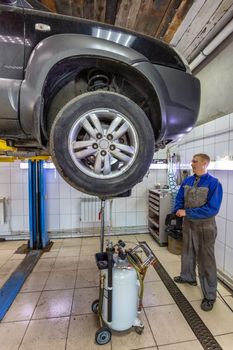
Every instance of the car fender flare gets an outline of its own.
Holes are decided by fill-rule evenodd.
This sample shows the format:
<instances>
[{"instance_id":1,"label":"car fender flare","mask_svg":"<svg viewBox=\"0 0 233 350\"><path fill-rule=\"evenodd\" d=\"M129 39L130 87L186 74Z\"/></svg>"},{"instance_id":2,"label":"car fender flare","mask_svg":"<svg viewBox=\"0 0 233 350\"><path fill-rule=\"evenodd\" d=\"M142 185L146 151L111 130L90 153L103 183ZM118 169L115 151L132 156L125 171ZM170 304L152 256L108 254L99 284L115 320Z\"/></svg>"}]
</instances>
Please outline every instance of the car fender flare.
<instances>
[{"instance_id":1,"label":"car fender flare","mask_svg":"<svg viewBox=\"0 0 233 350\"><path fill-rule=\"evenodd\" d=\"M145 56L133 49L107 40L80 34L57 34L49 37L41 41L33 50L29 59L25 72L25 77L21 85L20 100L20 121L24 132L33 135L40 143L40 116L42 112L42 95L44 83L49 72L55 65L66 58L82 56L97 57L101 57L116 60L128 65L139 71L137 64L144 63L152 68L152 64ZM155 89L155 84L151 80L148 70L148 75L143 72L146 78ZM156 83L158 90L160 89ZM160 95L159 90L157 95Z\"/></svg>"},{"instance_id":2,"label":"car fender flare","mask_svg":"<svg viewBox=\"0 0 233 350\"><path fill-rule=\"evenodd\" d=\"M148 61L145 57L136 51L109 41L85 35L73 34L60 34L51 36L41 41L32 52L26 68L24 81L22 82L20 98L20 113L23 117L21 121L22 126L25 132L29 133L33 133L31 118L35 110L35 106L37 105L41 95L46 77L54 65L63 60L70 57L85 56L98 56L106 58L111 58L125 63L131 65L136 62L143 61Z\"/></svg>"}]
</instances>

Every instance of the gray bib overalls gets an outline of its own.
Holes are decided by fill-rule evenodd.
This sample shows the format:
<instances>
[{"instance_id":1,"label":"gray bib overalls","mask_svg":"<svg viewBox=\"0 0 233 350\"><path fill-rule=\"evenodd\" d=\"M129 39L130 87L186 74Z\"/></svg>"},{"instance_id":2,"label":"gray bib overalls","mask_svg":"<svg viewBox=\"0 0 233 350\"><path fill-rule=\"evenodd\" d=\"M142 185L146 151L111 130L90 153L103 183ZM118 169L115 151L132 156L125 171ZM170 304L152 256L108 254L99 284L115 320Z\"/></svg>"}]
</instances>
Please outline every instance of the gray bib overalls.
<instances>
[{"instance_id":1,"label":"gray bib overalls","mask_svg":"<svg viewBox=\"0 0 233 350\"><path fill-rule=\"evenodd\" d=\"M191 220L184 216L183 225L183 242L181 260L181 276L184 280L191 281L196 280L196 263L198 266L198 273L202 291L205 298L212 300L216 300L217 279L216 264L214 252L214 246L217 233L217 229L215 221L215 217L197 220ZM185 185L184 192L185 208L195 208L203 206L207 202L208 188L204 187L197 187L198 181L192 187Z\"/></svg>"}]
</instances>

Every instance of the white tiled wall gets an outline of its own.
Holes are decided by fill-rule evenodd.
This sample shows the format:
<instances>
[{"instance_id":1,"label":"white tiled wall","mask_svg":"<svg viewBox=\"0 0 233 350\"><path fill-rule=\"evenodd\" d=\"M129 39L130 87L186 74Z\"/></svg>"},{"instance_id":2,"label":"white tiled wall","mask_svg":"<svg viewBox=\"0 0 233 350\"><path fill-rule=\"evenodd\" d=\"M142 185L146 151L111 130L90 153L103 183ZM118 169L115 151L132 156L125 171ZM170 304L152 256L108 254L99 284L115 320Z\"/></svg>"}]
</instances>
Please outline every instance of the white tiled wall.
<instances>
[{"instance_id":1,"label":"white tiled wall","mask_svg":"<svg viewBox=\"0 0 233 350\"><path fill-rule=\"evenodd\" d=\"M82 198L89 197L71 187L63 180L55 169L45 169L46 185L47 223L48 231L53 232L57 231L59 235L70 233L71 234L82 232L89 228L90 229L95 228L95 232L99 230L99 223L83 223L81 220L81 202ZM28 234L29 230L28 203L28 170L20 168L20 162L13 163L0 163L0 197L7 197L7 211L6 224L0 226L0 237L8 236L8 238L22 234ZM147 230L147 198L148 188L154 187L158 182L162 186L167 183L167 177L166 170L150 170L141 183L133 188L131 197L127 198L117 198L113 199L111 207L111 214L110 229L114 232L121 230L130 231L131 229L138 230ZM165 158L166 154L164 150L156 153L156 158Z\"/></svg>"},{"instance_id":2,"label":"white tiled wall","mask_svg":"<svg viewBox=\"0 0 233 350\"><path fill-rule=\"evenodd\" d=\"M25 173L19 169L19 161L14 163L0 163L0 197L6 197L6 223L0 226L0 234L6 236L10 236L13 231L15 235L23 232L28 231L29 227L28 222L28 192L27 173L25 177Z\"/></svg>"},{"instance_id":3,"label":"white tiled wall","mask_svg":"<svg viewBox=\"0 0 233 350\"><path fill-rule=\"evenodd\" d=\"M197 153L207 153L213 162L222 158L227 157L233 161L233 113L230 114L222 117L195 128L179 143L175 145L171 148L171 152L179 154L181 158L181 164L190 164L193 155ZM220 211L216 218L218 233L216 244L216 256L218 268L226 274L233 280L233 170L220 170L208 170L212 175L217 177L221 182L223 186L223 200Z\"/></svg>"}]
</instances>

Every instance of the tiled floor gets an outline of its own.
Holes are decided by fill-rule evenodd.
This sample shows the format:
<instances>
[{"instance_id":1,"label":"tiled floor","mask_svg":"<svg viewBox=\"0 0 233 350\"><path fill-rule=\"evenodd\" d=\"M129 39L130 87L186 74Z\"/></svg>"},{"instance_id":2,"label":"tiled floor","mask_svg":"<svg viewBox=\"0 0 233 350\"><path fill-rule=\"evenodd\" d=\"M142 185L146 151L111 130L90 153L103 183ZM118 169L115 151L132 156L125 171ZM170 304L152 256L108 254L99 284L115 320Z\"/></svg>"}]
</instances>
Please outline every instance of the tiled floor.
<instances>
[{"instance_id":1,"label":"tiled floor","mask_svg":"<svg viewBox=\"0 0 233 350\"><path fill-rule=\"evenodd\" d=\"M44 253L0 324L0 350L94 350L98 349L113 350L201 350L202 348L168 291L153 268L149 268L145 281L144 308L140 316L145 326L143 334L139 335L133 331L127 333L113 334L111 343L100 347L94 343L95 332L99 327L97 316L91 312L91 304L98 296L99 273L96 267L93 255L99 250L99 238L76 238L55 240L50 252ZM180 285L180 289L190 302L224 350L233 350L233 313L219 297L212 311L207 313L200 309L200 303L202 296L199 286ZM120 236L128 242L129 247L134 245L137 240L145 240L168 272L172 277L180 273L180 257L169 253L166 247L160 248L149 235ZM24 257L22 254L14 254L15 249L24 242L5 242L0 244L0 287ZM218 289L229 305L233 308L233 299L230 292L219 284ZM119 237L113 237L116 242Z\"/></svg>"}]
</instances>

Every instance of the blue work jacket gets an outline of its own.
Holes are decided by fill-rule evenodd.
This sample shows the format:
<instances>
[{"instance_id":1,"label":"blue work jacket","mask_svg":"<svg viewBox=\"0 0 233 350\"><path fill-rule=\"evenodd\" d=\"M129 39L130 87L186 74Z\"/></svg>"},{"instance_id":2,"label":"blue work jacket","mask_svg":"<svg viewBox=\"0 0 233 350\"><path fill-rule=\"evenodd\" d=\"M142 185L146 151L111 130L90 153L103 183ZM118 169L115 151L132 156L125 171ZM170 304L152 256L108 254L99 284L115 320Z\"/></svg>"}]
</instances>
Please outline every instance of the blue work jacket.
<instances>
[{"instance_id":1,"label":"blue work jacket","mask_svg":"<svg viewBox=\"0 0 233 350\"><path fill-rule=\"evenodd\" d=\"M218 179L207 173L201 176L200 176L200 177L197 183L195 185L196 177L197 176L193 175L188 177L183 181L177 194L175 203L174 212L175 212L179 209L185 209L186 213L186 217L191 220L202 219L207 219L216 216L220 208L222 200L223 192L222 186ZM197 198L197 204L198 202L198 195L205 192L206 196L204 203L196 207L185 207L185 197L188 190L195 187L196 187L197 191L196 190Z\"/></svg>"}]
</instances>

